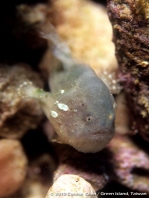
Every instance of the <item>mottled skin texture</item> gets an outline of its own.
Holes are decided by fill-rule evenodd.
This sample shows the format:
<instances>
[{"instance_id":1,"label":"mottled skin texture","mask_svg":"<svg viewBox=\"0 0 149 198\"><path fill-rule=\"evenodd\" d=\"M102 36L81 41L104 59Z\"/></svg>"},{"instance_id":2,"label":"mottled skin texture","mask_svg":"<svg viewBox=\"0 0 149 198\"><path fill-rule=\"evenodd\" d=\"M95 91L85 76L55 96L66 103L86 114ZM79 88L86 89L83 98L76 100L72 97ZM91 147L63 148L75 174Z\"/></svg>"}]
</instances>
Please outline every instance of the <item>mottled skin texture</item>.
<instances>
[{"instance_id":1,"label":"mottled skin texture","mask_svg":"<svg viewBox=\"0 0 149 198\"><path fill-rule=\"evenodd\" d=\"M62 65L56 68L52 68L49 82L51 89L52 95L54 100L51 104L51 110L57 113L57 118L53 117L47 110L47 115L55 130L62 141L72 146L78 150L84 152L97 152L104 148L106 144L110 142L114 134L115 105L114 100L109 90L105 84L99 79L91 67L79 63L74 60L72 56L69 48L66 43L61 40L56 32L52 26L49 23L44 29L44 33L42 33L42 37L46 39L49 43L50 48L53 55L60 61L61 64ZM65 111L58 108L59 103L64 104L69 108ZM47 109L45 107L45 112Z\"/></svg>"},{"instance_id":2,"label":"mottled skin texture","mask_svg":"<svg viewBox=\"0 0 149 198\"><path fill-rule=\"evenodd\" d=\"M51 110L57 112L58 116L54 119L48 111L48 116L51 122L62 141L67 143L71 145L80 151L87 152L96 152L104 148L107 143L111 140L114 134L114 121L115 115L114 104L114 100L105 84L99 79L91 68L87 66L83 65L75 65L67 70L67 69L53 74L50 79L52 94L54 99L53 106L51 106ZM69 109L68 111L64 111L60 109L55 101L67 105ZM64 90L64 93L61 93L60 90Z\"/></svg>"},{"instance_id":3,"label":"mottled skin texture","mask_svg":"<svg viewBox=\"0 0 149 198\"><path fill-rule=\"evenodd\" d=\"M109 90L105 84L99 79L93 70L88 66L78 63L71 57L71 53L66 43L62 42L52 26L49 24L48 28L44 30L45 32L41 34L43 38L47 39L48 43L49 41L52 54L59 60L58 66L51 69L50 80L49 78L51 93L48 93L33 87L30 90L28 86L25 90L25 95L30 97L34 97L40 101L44 111L54 128L58 136L55 141L68 144L72 146L76 149L82 152L97 152L104 148L106 144L110 142L114 134L115 105L114 100Z\"/></svg>"}]
</instances>

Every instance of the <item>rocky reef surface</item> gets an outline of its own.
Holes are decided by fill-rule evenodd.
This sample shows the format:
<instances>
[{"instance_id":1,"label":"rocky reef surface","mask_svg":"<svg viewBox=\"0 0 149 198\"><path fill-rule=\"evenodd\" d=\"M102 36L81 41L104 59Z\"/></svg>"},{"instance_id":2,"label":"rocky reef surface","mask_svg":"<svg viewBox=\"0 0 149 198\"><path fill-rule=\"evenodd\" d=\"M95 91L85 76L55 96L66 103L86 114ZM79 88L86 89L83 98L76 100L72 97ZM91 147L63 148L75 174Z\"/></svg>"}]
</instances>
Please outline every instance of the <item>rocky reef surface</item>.
<instances>
[{"instance_id":1,"label":"rocky reef surface","mask_svg":"<svg viewBox=\"0 0 149 198\"><path fill-rule=\"evenodd\" d=\"M114 194L123 192L125 196L142 193L147 198L149 182L149 152L147 140L148 136L148 59L148 21L149 17L147 1L120 0L108 1L108 12L112 25L109 21L105 1L99 0L95 2L86 0L31 0L19 1L15 0L11 2L1 2L0 22L1 26L0 37L1 48L0 65L0 190L0 198L42 198L71 196L76 197L107 197L109 192ZM78 102L82 98L86 101L90 100L91 104L81 103L80 109L70 108L65 103L69 97L75 84L76 91L76 86L85 88L79 94L69 99L75 102L72 106L79 108ZM96 76L103 81L105 88L101 96L92 90L95 85L100 89L100 85L89 80ZM64 82L66 90L70 90L64 98L63 103L60 102L66 91L62 89L51 96L53 89L59 81ZM66 135L64 143L58 136L63 132L62 127L70 131L75 128L77 130L72 139ZM97 96L102 98L102 108L106 108L106 112L101 113L96 106ZM69 64L74 66L70 77L64 74L62 68L67 68ZM76 147L69 142L77 135L82 153L78 151L77 139L75 143ZM58 37L57 44L58 48L54 49L50 39L52 34L54 39ZM60 125L56 123L57 111L64 122ZM51 84L52 71L59 71L55 75L57 80ZM82 72L82 65L88 65L92 67ZM72 115L79 113L78 117L74 117L73 123L70 122ZM94 111L99 115L99 123L94 117ZM46 32L51 24L55 31ZM114 38L115 46L112 41L112 26L114 31ZM90 130L95 128L100 122L100 130ZM50 109L54 99L55 110ZM84 143L86 139L89 140L86 148ZM89 92L93 93L89 99L87 98ZM82 127L85 122L85 130L81 131ZM45 37L40 33L47 33ZM91 147L95 149L89 153ZM73 76L74 82L69 78ZM55 133L58 127L59 133ZM97 147L102 148L100 152ZM27 94L34 97L27 97ZM85 91L87 86L89 91ZM113 136L115 126L115 136ZM59 101L55 100L58 96Z\"/></svg>"},{"instance_id":2,"label":"rocky reef surface","mask_svg":"<svg viewBox=\"0 0 149 198\"><path fill-rule=\"evenodd\" d=\"M134 120L132 126L133 130L140 133L146 140L149 140L149 105L149 52L149 30L148 26L149 22L149 2L146 0L135 0L137 1L129 0L122 1L116 0L112 1L108 0L108 9L109 17L111 21L113 27L114 37L114 42L116 46L116 55L119 63L119 67L120 71L119 74L119 78L124 87L126 93L128 104L131 109L133 113Z\"/></svg>"}]
</instances>

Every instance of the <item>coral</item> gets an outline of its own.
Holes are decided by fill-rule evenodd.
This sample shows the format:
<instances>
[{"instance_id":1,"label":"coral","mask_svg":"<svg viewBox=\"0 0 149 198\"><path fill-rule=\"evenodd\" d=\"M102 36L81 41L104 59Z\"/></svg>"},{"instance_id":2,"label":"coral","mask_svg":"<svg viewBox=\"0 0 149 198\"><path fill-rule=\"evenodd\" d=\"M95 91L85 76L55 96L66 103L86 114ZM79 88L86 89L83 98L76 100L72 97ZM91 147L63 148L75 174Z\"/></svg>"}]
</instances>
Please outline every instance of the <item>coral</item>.
<instances>
[{"instance_id":1,"label":"coral","mask_svg":"<svg viewBox=\"0 0 149 198\"><path fill-rule=\"evenodd\" d=\"M149 43L149 26L148 28L149 20L149 5L148 1L143 0L143 1L139 0L133 1L135 0L126 0L122 1L118 0L108 0L108 8L109 16L113 26L114 36L114 40L116 47L116 53L120 68L119 78L124 87L129 106L132 112L133 112L134 120L132 128L136 131L140 132L145 139L149 141L149 124L148 126L149 120L149 85L149 51L148 47Z\"/></svg>"},{"instance_id":2,"label":"coral","mask_svg":"<svg viewBox=\"0 0 149 198\"><path fill-rule=\"evenodd\" d=\"M106 84L109 88L112 93L116 94L120 92L121 88L118 81L116 73L117 69L117 61L114 54L114 46L112 42L112 30L111 25L108 18L106 10L103 6L95 4L89 1L69 0L65 2L61 0L53 1L49 11L47 8L47 18L44 22L46 21L47 27L49 22L53 23L55 27L57 32L68 45L70 47L73 57L78 61L88 65L92 67L96 73ZM46 78L48 78L48 72L50 68L48 63L51 62L53 66L57 63L51 56L51 52L47 51L44 55L42 62L40 63L40 67ZM105 24L103 28L103 23Z\"/></svg>"},{"instance_id":3,"label":"coral","mask_svg":"<svg viewBox=\"0 0 149 198\"><path fill-rule=\"evenodd\" d=\"M22 136L28 129L31 129L36 128L43 116L42 113L39 103L33 100L26 100L22 101L22 99L18 96L17 92L19 92L17 90L20 84L21 83L26 81L31 80L33 81L35 85L41 87L43 83L41 81L40 77L34 72L30 69L30 67L24 64L18 64L20 65L8 66L0 65L0 110L1 114L0 119L0 136L11 138L18 138Z\"/></svg>"},{"instance_id":4,"label":"coral","mask_svg":"<svg viewBox=\"0 0 149 198\"><path fill-rule=\"evenodd\" d=\"M112 161L113 167L115 174L114 179L133 190L135 190L149 193L149 187L148 189L149 183L149 176L148 178L149 170L149 155L137 145L129 138L125 136L115 136L115 138L110 142L109 147L109 148L112 153Z\"/></svg>"},{"instance_id":5,"label":"coral","mask_svg":"<svg viewBox=\"0 0 149 198\"><path fill-rule=\"evenodd\" d=\"M27 159L25 155L21 145L19 141L15 140L1 139L0 142L0 186L0 197L3 198L9 195L10 195L19 189L22 185L26 175L27 167Z\"/></svg>"},{"instance_id":6,"label":"coral","mask_svg":"<svg viewBox=\"0 0 149 198\"><path fill-rule=\"evenodd\" d=\"M56 197L58 196L59 198L64 197L69 197L71 196L72 198L77 196L77 197L81 198L82 196L88 198L86 197L92 198L90 197L97 198L95 190L92 187L89 183L82 178L76 175L65 174L67 175L63 175L57 179L49 190L47 195L46 198L50 198L52 195L52 197Z\"/></svg>"},{"instance_id":7,"label":"coral","mask_svg":"<svg viewBox=\"0 0 149 198\"><path fill-rule=\"evenodd\" d=\"M76 59L89 65L93 68L98 76L103 70L107 70L109 72L114 71L117 67L117 62L114 53L114 46L112 42L112 30L111 25L109 21L105 7L99 4L94 4L93 2L89 1L69 0L65 2L61 0L52 1L52 11L53 13L52 18L52 22L55 26L58 33L67 43L71 50L73 55Z\"/></svg>"}]
</instances>

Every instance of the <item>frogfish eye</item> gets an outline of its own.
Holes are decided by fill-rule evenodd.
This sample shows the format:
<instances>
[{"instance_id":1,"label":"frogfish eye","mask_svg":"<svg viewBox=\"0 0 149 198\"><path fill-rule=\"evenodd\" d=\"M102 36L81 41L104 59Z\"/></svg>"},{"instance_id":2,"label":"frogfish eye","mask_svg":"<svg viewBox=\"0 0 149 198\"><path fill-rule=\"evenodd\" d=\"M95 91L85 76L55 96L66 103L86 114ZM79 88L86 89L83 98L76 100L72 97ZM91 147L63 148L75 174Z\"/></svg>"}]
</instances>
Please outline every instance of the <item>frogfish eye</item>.
<instances>
[{"instance_id":1,"label":"frogfish eye","mask_svg":"<svg viewBox=\"0 0 149 198\"><path fill-rule=\"evenodd\" d=\"M91 116L87 116L86 119L87 122L89 122L93 119L92 118Z\"/></svg>"}]
</instances>

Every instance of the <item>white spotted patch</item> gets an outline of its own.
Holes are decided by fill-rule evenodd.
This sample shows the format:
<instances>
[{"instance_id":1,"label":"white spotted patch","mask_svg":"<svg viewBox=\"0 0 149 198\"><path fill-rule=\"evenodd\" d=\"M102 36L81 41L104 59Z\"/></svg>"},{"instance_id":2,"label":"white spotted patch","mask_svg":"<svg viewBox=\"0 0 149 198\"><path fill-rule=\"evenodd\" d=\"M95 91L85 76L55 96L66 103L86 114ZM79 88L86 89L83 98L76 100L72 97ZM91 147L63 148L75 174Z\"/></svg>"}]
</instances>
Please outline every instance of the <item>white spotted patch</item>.
<instances>
[{"instance_id":1,"label":"white spotted patch","mask_svg":"<svg viewBox=\"0 0 149 198\"><path fill-rule=\"evenodd\" d=\"M54 104L58 104L60 102L56 101L55 102Z\"/></svg>"},{"instance_id":2,"label":"white spotted patch","mask_svg":"<svg viewBox=\"0 0 149 198\"><path fill-rule=\"evenodd\" d=\"M65 91L66 90L60 90L60 92L62 95Z\"/></svg>"},{"instance_id":3,"label":"white spotted patch","mask_svg":"<svg viewBox=\"0 0 149 198\"><path fill-rule=\"evenodd\" d=\"M54 118L58 117L58 113L54 111L51 111L51 116Z\"/></svg>"},{"instance_id":4,"label":"white spotted patch","mask_svg":"<svg viewBox=\"0 0 149 198\"><path fill-rule=\"evenodd\" d=\"M116 109L116 105L117 106L115 102L113 105L113 109Z\"/></svg>"},{"instance_id":5,"label":"white spotted patch","mask_svg":"<svg viewBox=\"0 0 149 198\"><path fill-rule=\"evenodd\" d=\"M66 104L60 103L56 104L58 105L58 108L64 111L68 111L69 109L69 108Z\"/></svg>"}]
</instances>

